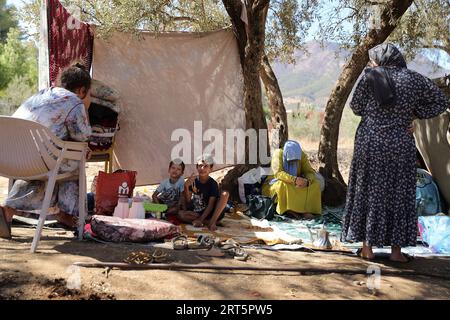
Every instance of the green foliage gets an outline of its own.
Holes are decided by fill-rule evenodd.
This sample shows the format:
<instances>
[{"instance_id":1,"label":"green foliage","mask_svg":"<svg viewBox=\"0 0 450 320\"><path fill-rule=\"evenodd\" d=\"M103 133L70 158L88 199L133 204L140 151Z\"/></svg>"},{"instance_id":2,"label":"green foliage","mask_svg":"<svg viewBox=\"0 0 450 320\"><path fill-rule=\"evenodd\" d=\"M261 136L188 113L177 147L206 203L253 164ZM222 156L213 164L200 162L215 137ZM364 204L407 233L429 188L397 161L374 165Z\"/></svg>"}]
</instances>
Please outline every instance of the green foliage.
<instances>
[{"instance_id":1,"label":"green foliage","mask_svg":"<svg viewBox=\"0 0 450 320\"><path fill-rule=\"evenodd\" d=\"M319 4L319 0L311 0L307 1L301 0L281 0L279 1L271 1L270 4L266 26L266 52L269 59L287 63L295 63L295 58L294 54L296 50L305 50L304 45L304 40L308 33L312 23L317 17L315 14Z\"/></svg>"},{"instance_id":2,"label":"green foliage","mask_svg":"<svg viewBox=\"0 0 450 320\"><path fill-rule=\"evenodd\" d=\"M408 59L414 58L417 53L418 49L424 48L428 49L435 48L441 50L450 56L450 2L447 0L415 0L409 9L402 18L400 24L389 38L389 40L400 44L402 48L405 52Z\"/></svg>"},{"instance_id":3,"label":"green foliage","mask_svg":"<svg viewBox=\"0 0 450 320\"><path fill-rule=\"evenodd\" d=\"M11 114L23 101L37 90L38 74L37 54L37 49L32 41L23 40L20 31L13 27L9 32L5 43L0 45L0 113L5 114Z\"/></svg>"},{"instance_id":4,"label":"green foliage","mask_svg":"<svg viewBox=\"0 0 450 320\"><path fill-rule=\"evenodd\" d=\"M129 32L138 35L140 30L148 30L156 33L168 31L210 31L224 28L230 24L226 13L224 9L221 5L221 1L213 0L154 0L150 1L134 0L123 0L119 1L103 0L64 0L66 6L76 6L80 8L82 12L82 20L97 25L98 36L103 37L108 37L115 31Z\"/></svg>"},{"instance_id":5,"label":"green foliage","mask_svg":"<svg viewBox=\"0 0 450 320\"><path fill-rule=\"evenodd\" d=\"M318 141L320 137L321 115L319 111L315 106L311 105L304 105L302 106L298 105L297 108L292 111L292 113L288 113L288 120L289 136L296 139L314 141Z\"/></svg>"},{"instance_id":6,"label":"green foliage","mask_svg":"<svg viewBox=\"0 0 450 320\"><path fill-rule=\"evenodd\" d=\"M26 77L15 76L12 80L8 85L4 92L4 96L0 100L0 114L7 115L11 115L24 101L35 93L36 93L36 88L29 85Z\"/></svg>"},{"instance_id":7,"label":"green foliage","mask_svg":"<svg viewBox=\"0 0 450 320\"><path fill-rule=\"evenodd\" d=\"M5 89L11 80L16 76L23 77L28 85L32 87L37 86L37 49L32 41L22 41L19 29L15 28L10 29L10 30L5 44L0 45L0 90Z\"/></svg>"},{"instance_id":8,"label":"green foliage","mask_svg":"<svg viewBox=\"0 0 450 320\"><path fill-rule=\"evenodd\" d=\"M213 31L231 26L231 21L221 1L217 0L80 0L64 0L63 2L66 8L77 7L81 9L81 20L97 25L97 35L104 38L108 37L115 31L129 32L138 35L140 30L148 30L153 32L176 31ZM294 52L298 49L303 49L304 41L312 22L317 18L315 10L318 6L320 0L271 0L269 4L266 26L266 52L270 60L276 59L283 62L294 62ZM34 0L25 6L21 13L21 19L34 25L34 29L38 30L39 0Z\"/></svg>"},{"instance_id":9,"label":"green foliage","mask_svg":"<svg viewBox=\"0 0 450 320\"><path fill-rule=\"evenodd\" d=\"M23 24L24 25L29 27L26 29L28 37L38 43L39 38L40 10L40 0L32 0L23 3L21 10L17 14L18 17Z\"/></svg>"},{"instance_id":10,"label":"green foliage","mask_svg":"<svg viewBox=\"0 0 450 320\"><path fill-rule=\"evenodd\" d=\"M348 139L353 140L358 126L361 118L355 115L351 109L348 106L344 108L341 121L340 127L340 131L339 135L341 139Z\"/></svg>"},{"instance_id":11,"label":"green foliage","mask_svg":"<svg viewBox=\"0 0 450 320\"><path fill-rule=\"evenodd\" d=\"M305 141L305 140L318 143L320 139L320 132L324 115L324 111L313 105L307 104L302 105L298 104L288 115L288 120L289 136L293 139L299 139ZM346 107L343 112L340 128L339 137L341 141L353 141L357 127L360 121L360 117L355 116L350 108Z\"/></svg>"},{"instance_id":12,"label":"green foliage","mask_svg":"<svg viewBox=\"0 0 450 320\"><path fill-rule=\"evenodd\" d=\"M450 54L450 2L446 0L414 0L412 4L401 19L398 26L387 40L398 44L406 53L410 61L421 48L435 48L440 49ZM342 48L352 48L359 44L371 28L377 25L377 15L390 5L391 1L347 0L321 1L317 10L319 18L319 31L316 38L322 41L329 41L341 43Z\"/></svg>"},{"instance_id":13,"label":"green foliage","mask_svg":"<svg viewBox=\"0 0 450 320\"><path fill-rule=\"evenodd\" d=\"M262 100L263 106L263 110L264 116L267 122L270 122L271 116L269 106L267 99L267 98L264 94L263 97L263 102Z\"/></svg>"},{"instance_id":14,"label":"green foliage","mask_svg":"<svg viewBox=\"0 0 450 320\"><path fill-rule=\"evenodd\" d=\"M0 0L0 43L6 42L7 34L10 28L14 28L17 27L18 23L17 19L13 16L15 12L14 7L6 5L6 0Z\"/></svg>"}]
</instances>

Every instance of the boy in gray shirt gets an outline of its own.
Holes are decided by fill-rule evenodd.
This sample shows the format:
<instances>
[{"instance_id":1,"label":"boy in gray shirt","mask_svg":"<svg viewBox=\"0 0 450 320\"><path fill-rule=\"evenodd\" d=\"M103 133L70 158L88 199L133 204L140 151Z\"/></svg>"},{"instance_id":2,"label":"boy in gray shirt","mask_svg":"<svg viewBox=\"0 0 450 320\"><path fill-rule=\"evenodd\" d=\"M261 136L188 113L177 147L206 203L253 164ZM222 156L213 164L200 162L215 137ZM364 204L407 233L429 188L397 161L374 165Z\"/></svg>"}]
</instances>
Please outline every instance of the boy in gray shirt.
<instances>
[{"instance_id":1,"label":"boy in gray shirt","mask_svg":"<svg viewBox=\"0 0 450 320\"><path fill-rule=\"evenodd\" d=\"M184 180L183 176L185 165L180 159L176 159L170 162L168 172L170 177L164 180L163 180L156 190L152 195L152 199L154 203L166 204L169 208L166 212L170 214L178 212L180 204L181 195L184 189Z\"/></svg>"}]
</instances>

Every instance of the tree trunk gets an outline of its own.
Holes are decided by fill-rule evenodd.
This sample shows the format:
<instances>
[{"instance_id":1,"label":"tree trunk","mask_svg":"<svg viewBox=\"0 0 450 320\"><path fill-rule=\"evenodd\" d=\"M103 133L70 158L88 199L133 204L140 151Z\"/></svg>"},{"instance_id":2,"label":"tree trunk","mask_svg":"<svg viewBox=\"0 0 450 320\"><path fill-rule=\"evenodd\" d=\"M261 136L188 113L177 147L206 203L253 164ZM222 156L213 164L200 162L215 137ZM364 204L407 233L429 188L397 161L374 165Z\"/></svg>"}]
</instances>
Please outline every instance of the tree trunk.
<instances>
[{"instance_id":1,"label":"tree trunk","mask_svg":"<svg viewBox=\"0 0 450 320\"><path fill-rule=\"evenodd\" d=\"M271 116L272 132L270 138L270 144L273 149L282 148L288 139L288 130L287 115L280 88L276 77L273 71L266 55L264 55L261 62L262 66L260 73L261 78L265 87L266 95L268 99Z\"/></svg>"},{"instance_id":2,"label":"tree trunk","mask_svg":"<svg viewBox=\"0 0 450 320\"><path fill-rule=\"evenodd\" d=\"M247 1L247 6L248 26L246 31L246 26L240 19L242 7L242 2L239 0L223 0L223 3L232 21L233 29L237 39L244 79L244 106L246 118L246 129L267 129L267 124L265 120L262 105L262 95L259 75L260 73L262 57L264 53L265 29L265 16L263 8L256 8L254 5L254 0Z\"/></svg>"},{"instance_id":3,"label":"tree trunk","mask_svg":"<svg viewBox=\"0 0 450 320\"><path fill-rule=\"evenodd\" d=\"M412 0L394 0L386 5L382 12L380 30L372 29L357 47L348 61L345 65L335 87L331 93L325 109L324 123L321 130L321 138L318 156L321 166L319 170L321 174L325 177L327 184L324 194L323 200L326 205L337 205L341 204L345 201L346 185L344 180L339 170L337 158L337 150L339 134L339 127L342 116L343 109L350 93L358 78L369 60L368 55L368 51L375 46L384 42L396 27L400 19L412 3Z\"/></svg>"},{"instance_id":4,"label":"tree trunk","mask_svg":"<svg viewBox=\"0 0 450 320\"><path fill-rule=\"evenodd\" d=\"M244 105L246 113L246 128L248 129L252 128L257 130L260 129L267 129L267 124L264 115L262 101L262 93L260 79L261 60L264 54L265 30L265 14L263 9L252 8L254 1L249 0L247 5L248 19L248 37L245 49L244 64L243 70L245 91L244 100Z\"/></svg>"},{"instance_id":5,"label":"tree trunk","mask_svg":"<svg viewBox=\"0 0 450 320\"><path fill-rule=\"evenodd\" d=\"M261 60L264 53L265 29L265 20L264 7L254 5L256 0L247 0L247 9L248 27L241 20L242 1L238 0L222 0L223 3L232 21L233 29L237 39L243 73L244 83L244 106L246 121L246 129L254 129L258 131L258 140L259 138L259 129L267 129L267 124L264 115L262 104L262 93L260 79ZM246 145L246 164L237 166L228 172L224 178L222 184L222 188L229 191L232 199L237 199L237 178L256 165L248 163L249 156L248 154L249 150L247 142ZM260 163L259 155L258 158L258 163ZM258 144L258 153L259 151L259 142Z\"/></svg>"}]
</instances>

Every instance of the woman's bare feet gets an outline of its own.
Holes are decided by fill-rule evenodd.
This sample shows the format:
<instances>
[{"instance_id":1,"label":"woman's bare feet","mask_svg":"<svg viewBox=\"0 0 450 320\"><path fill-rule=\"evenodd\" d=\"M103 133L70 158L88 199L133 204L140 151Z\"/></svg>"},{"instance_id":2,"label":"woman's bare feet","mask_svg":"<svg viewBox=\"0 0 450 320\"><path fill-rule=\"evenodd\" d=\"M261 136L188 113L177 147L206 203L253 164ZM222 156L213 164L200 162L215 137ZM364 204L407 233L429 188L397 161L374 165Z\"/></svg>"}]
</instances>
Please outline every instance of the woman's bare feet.
<instances>
[{"instance_id":1,"label":"woman's bare feet","mask_svg":"<svg viewBox=\"0 0 450 320\"><path fill-rule=\"evenodd\" d=\"M372 260L376 257L375 256L372 250L372 246L367 245L364 241L363 246L359 255L362 258L368 260Z\"/></svg>"},{"instance_id":2,"label":"woman's bare feet","mask_svg":"<svg viewBox=\"0 0 450 320\"><path fill-rule=\"evenodd\" d=\"M300 213L292 211L287 211L286 214L289 218L298 220L303 219L310 220L315 218L316 216L316 215L308 213Z\"/></svg>"},{"instance_id":3,"label":"woman's bare feet","mask_svg":"<svg viewBox=\"0 0 450 320\"><path fill-rule=\"evenodd\" d=\"M409 260L406 256L402 254L401 249L401 247L396 246L392 246L390 260L396 262L403 262L401 263L409 262Z\"/></svg>"},{"instance_id":4,"label":"woman's bare feet","mask_svg":"<svg viewBox=\"0 0 450 320\"><path fill-rule=\"evenodd\" d=\"M316 215L309 213L302 213L302 218L304 219L311 220L316 218Z\"/></svg>"}]
</instances>

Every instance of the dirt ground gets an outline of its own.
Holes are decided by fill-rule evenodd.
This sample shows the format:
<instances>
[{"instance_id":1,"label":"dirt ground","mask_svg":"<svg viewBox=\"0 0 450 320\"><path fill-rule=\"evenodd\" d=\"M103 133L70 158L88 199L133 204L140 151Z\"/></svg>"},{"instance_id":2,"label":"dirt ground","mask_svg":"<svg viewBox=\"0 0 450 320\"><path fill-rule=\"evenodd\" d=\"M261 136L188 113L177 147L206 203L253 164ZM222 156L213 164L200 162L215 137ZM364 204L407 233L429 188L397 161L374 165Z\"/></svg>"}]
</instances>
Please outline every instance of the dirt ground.
<instances>
[{"instance_id":1,"label":"dirt ground","mask_svg":"<svg viewBox=\"0 0 450 320\"><path fill-rule=\"evenodd\" d=\"M29 253L33 232L31 228L13 227L14 237L11 241L0 239L0 299L164 299L257 299L320 299L450 299L450 261L446 259L431 259L417 258L405 265L395 264L384 258L379 258L374 264L364 261L356 257L331 253L277 252L262 250L248 250L250 257L246 262L234 260L230 257L207 257L199 255L199 250L184 251L163 249L167 254L166 262L242 266L289 266L344 270L348 270L350 274L336 274L331 271L327 274L300 274L296 272L217 271L201 270L178 271L156 270L126 270L112 269L108 274L104 268L83 268L71 266L75 262L121 262L133 251L153 252L149 246L134 244L105 244L74 240L72 232L61 230L44 230L38 253L34 254ZM366 272L370 265L380 268L381 275L379 288L375 290L368 290L368 283L373 283L371 278L363 274L351 274L357 272ZM394 270L406 270L443 275L443 279L421 276L390 276L382 274Z\"/></svg>"},{"instance_id":2,"label":"dirt ground","mask_svg":"<svg viewBox=\"0 0 450 320\"><path fill-rule=\"evenodd\" d=\"M187 271L145 270L122 270L114 269L109 272L102 268L82 268L73 266L73 262L122 262L131 252L138 251L150 252L155 250L148 246L136 244L105 244L75 240L72 232L61 229L45 229L37 254L29 253L34 229L14 226L12 241L0 239L0 299L53 299L58 300L75 299L79 300L114 299L266 299L369 299L450 299L450 259L431 259L417 258L405 265L394 264L384 257L370 263L354 256L331 253L277 252L262 250L248 250L250 257L246 262L234 260L230 257L207 257L199 255L199 250L179 251L164 249L168 256L165 262L242 266L290 266L328 269L329 273L324 274L285 272L191 270ZM442 275L443 278L420 276L389 276L382 273L405 270ZM373 278L366 274L369 266L379 268L381 275L379 286L376 290L369 290L368 285L373 283ZM351 149L340 153L340 162L343 169L343 175L347 177L351 156ZM103 168L103 163L89 163L88 174L88 190L95 173ZM7 180L0 177L0 203L6 195ZM154 187L139 187L139 191L150 192ZM333 273L333 270L348 270L348 274ZM314 168L316 162L314 154L309 153Z\"/></svg>"}]
</instances>

